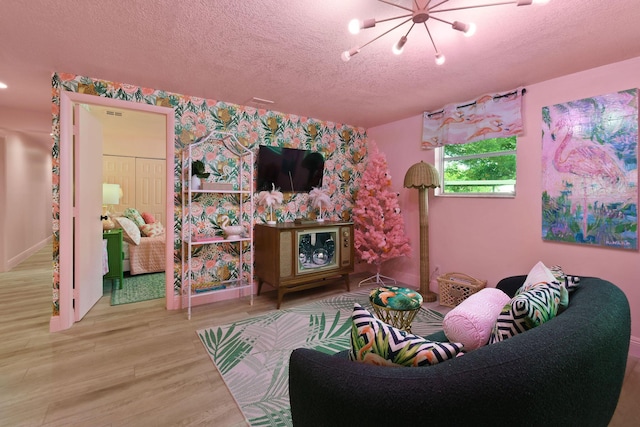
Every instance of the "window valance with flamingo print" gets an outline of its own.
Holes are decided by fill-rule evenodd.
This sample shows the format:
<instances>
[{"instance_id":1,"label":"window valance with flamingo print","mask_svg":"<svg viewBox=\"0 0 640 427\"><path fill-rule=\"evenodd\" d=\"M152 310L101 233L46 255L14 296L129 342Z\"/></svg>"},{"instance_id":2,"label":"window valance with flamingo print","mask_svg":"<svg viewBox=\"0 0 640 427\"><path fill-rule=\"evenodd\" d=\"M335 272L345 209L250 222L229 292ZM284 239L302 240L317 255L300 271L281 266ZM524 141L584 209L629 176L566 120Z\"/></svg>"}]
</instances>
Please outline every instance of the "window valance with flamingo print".
<instances>
[{"instance_id":1,"label":"window valance with flamingo print","mask_svg":"<svg viewBox=\"0 0 640 427\"><path fill-rule=\"evenodd\" d=\"M451 144L464 144L492 138L500 138L523 134L522 113L522 97L527 89L519 88L512 91L502 93L486 94L476 99L471 101L447 105L439 110L424 113L423 122L422 149L428 149Z\"/></svg>"}]
</instances>

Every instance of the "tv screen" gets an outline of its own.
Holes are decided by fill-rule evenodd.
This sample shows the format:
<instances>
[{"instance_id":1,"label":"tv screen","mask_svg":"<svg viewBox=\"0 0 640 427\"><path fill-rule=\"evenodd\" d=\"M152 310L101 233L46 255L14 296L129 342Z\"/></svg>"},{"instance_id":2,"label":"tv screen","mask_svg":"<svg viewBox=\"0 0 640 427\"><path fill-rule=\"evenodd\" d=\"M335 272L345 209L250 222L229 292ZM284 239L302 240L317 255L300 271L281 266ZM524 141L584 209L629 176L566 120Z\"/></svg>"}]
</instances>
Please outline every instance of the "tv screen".
<instances>
[{"instance_id":1,"label":"tv screen","mask_svg":"<svg viewBox=\"0 0 640 427\"><path fill-rule=\"evenodd\" d=\"M314 187L322 187L324 164L324 159L321 153L311 150L277 147L260 145L257 160L257 186L256 191L270 191L273 185L282 192L308 192Z\"/></svg>"}]
</instances>

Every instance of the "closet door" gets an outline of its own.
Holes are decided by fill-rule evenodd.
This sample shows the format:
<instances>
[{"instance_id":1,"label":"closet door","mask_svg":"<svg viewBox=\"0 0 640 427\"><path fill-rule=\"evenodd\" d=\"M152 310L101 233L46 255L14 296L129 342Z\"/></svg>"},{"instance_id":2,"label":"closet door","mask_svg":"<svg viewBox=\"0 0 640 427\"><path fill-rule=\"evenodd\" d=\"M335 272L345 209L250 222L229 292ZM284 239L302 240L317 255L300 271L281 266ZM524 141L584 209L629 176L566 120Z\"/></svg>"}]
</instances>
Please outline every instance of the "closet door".
<instances>
[{"instance_id":1,"label":"closet door","mask_svg":"<svg viewBox=\"0 0 640 427\"><path fill-rule=\"evenodd\" d=\"M166 208L166 159L161 159L135 158L136 180L136 198L135 205L139 212L149 212L159 221L166 225L164 215Z\"/></svg>"},{"instance_id":2,"label":"closet door","mask_svg":"<svg viewBox=\"0 0 640 427\"><path fill-rule=\"evenodd\" d=\"M136 206L136 169L135 158L131 157L103 155L103 183L120 184L123 194L119 205L113 205L113 211L121 213L127 208Z\"/></svg>"}]
</instances>

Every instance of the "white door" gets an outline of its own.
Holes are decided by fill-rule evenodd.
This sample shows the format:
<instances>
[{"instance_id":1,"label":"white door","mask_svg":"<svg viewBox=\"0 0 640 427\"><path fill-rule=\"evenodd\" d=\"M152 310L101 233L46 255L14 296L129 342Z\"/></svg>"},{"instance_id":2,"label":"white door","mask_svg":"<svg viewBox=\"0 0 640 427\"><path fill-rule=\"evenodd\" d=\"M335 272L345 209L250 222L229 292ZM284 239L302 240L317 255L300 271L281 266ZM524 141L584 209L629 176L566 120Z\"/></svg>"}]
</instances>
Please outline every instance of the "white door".
<instances>
[{"instance_id":1,"label":"white door","mask_svg":"<svg viewBox=\"0 0 640 427\"><path fill-rule=\"evenodd\" d=\"M82 106L74 104L74 115L76 119L74 127L74 233L74 303L75 321L79 321L103 295L102 264L103 254L102 223L100 217L102 213L102 128L98 120Z\"/></svg>"}]
</instances>

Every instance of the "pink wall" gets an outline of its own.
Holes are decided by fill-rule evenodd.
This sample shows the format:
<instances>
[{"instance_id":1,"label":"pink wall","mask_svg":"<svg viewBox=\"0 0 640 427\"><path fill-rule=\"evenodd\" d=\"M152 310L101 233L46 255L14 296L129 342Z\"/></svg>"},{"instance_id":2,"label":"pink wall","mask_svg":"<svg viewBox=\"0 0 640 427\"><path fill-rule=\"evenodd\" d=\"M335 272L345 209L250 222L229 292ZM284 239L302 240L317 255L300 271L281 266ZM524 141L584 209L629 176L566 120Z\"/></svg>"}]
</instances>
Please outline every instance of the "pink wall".
<instances>
[{"instance_id":1,"label":"pink wall","mask_svg":"<svg viewBox=\"0 0 640 427\"><path fill-rule=\"evenodd\" d=\"M432 190L429 197L430 271L438 267L441 274L447 272L462 272L487 281L493 287L499 279L510 275L526 274L538 260L548 265L559 265L570 274L601 277L616 284L627 294L631 307L632 325L631 354L640 358L640 252L598 248L567 244L544 242L541 237L541 111L542 107L587 97L640 87L640 57L528 86L524 98L524 118L525 134L518 139L517 158L517 196L511 199L434 197ZM383 274L395 277L408 284L419 282L419 254L418 191L402 188L404 174L410 166L421 159L434 164L434 152L420 150L422 115L368 129L368 136L386 153L394 188L400 192L400 203L404 213L407 233L411 237L414 250L412 258L398 259L383 265ZM436 284L431 288L437 292Z\"/></svg>"},{"instance_id":2,"label":"pink wall","mask_svg":"<svg viewBox=\"0 0 640 427\"><path fill-rule=\"evenodd\" d=\"M0 130L0 206L0 234L2 238L0 252L0 271L8 271L44 246L52 236L51 205L51 148L42 142L47 139L40 133L33 135L10 130ZM47 132L46 137L50 138Z\"/></svg>"}]
</instances>

